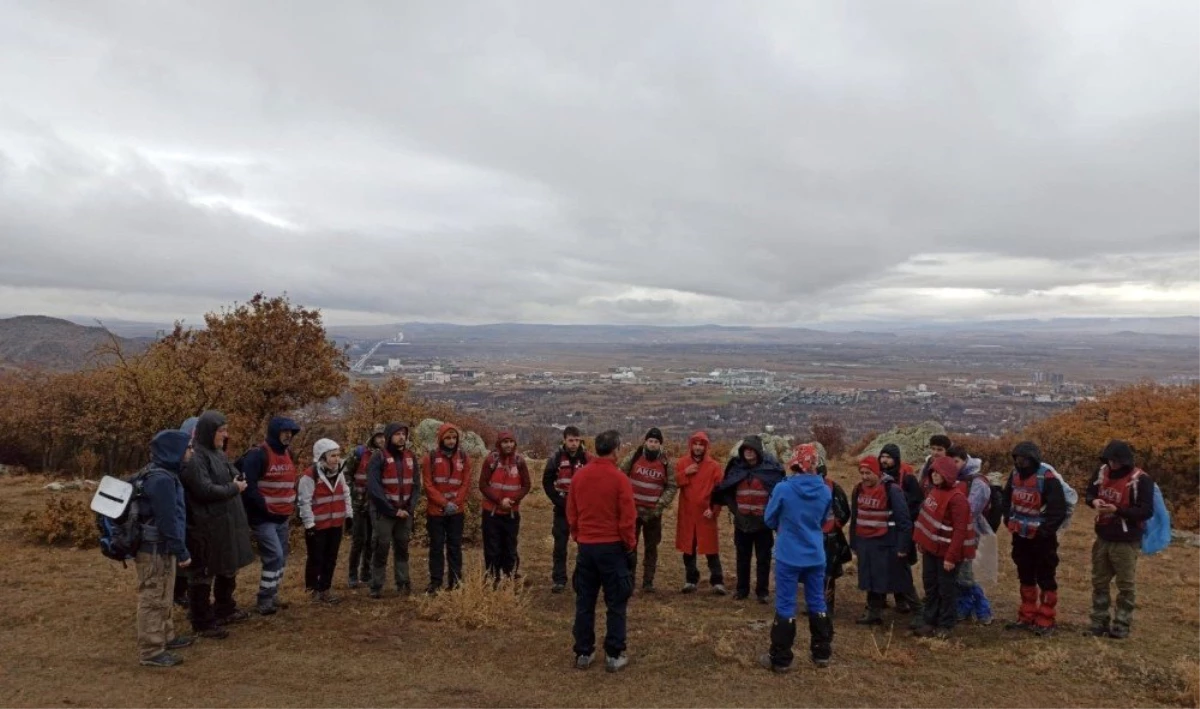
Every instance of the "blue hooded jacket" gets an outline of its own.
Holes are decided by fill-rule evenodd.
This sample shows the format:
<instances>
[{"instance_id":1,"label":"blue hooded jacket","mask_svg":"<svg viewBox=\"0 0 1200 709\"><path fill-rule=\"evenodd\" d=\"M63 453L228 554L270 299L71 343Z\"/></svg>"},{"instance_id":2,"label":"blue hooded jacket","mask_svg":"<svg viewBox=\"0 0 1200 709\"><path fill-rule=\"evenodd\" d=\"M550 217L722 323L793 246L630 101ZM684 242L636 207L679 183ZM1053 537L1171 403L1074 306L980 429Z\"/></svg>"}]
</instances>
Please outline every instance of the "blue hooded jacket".
<instances>
[{"instance_id":1,"label":"blue hooded jacket","mask_svg":"<svg viewBox=\"0 0 1200 709\"><path fill-rule=\"evenodd\" d=\"M253 525L269 522L279 524L287 521L287 516L275 515L268 512L265 500L258 488L258 482L264 473L266 461L264 452L260 446L255 446L244 455L241 470L245 477L247 488L242 495L249 523ZM276 454L283 454L287 449L280 441L281 434L285 431L291 431L294 435L301 430L300 426L290 418L278 416L272 418L268 424L266 443Z\"/></svg>"},{"instance_id":2,"label":"blue hooded jacket","mask_svg":"<svg viewBox=\"0 0 1200 709\"><path fill-rule=\"evenodd\" d=\"M819 475L802 473L790 477L776 486L769 500L764 518L765 525L777 532L774 554L777 563L799 568L812 567L824 567L826 563L824 532L822 526L832 504L832 494L825 482Z\"/></svg>"},{"instance_id":3,"label":"blue hooded jacket","mask_svg":"<svg viewBox=\"0 0 1200 709\"><path fill-rule=\"evenodd\" d=\"M146 518L143 522L143 551L158 553L165 552L175 556L181 563L191 559L185 544L186 512L183 487L178 477L191 436L180 430L164 430L156 434L150 443L151 455L150 468L143 481L143 490L148 504L144 510Z\"/></svg>"}]
</instances>

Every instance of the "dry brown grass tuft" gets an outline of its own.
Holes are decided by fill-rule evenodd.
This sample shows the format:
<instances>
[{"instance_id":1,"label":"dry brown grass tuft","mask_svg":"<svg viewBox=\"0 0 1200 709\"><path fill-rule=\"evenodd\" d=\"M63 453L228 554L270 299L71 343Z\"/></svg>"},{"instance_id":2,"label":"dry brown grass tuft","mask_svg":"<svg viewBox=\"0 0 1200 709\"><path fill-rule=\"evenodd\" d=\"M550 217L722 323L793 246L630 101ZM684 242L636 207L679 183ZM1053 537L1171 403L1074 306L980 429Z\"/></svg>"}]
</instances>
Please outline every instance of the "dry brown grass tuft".
<instances>
[{"instance_id":1,"label":"dry brown grass tuft","mask_svg":"<svg viewBox=\"0 0 1200 709\"><path fill-rule=\"evenodd\" d=\"M34 541L45 544L86 548L99 545L99 534L95 513L90 510L88 497L76 495L53 495L40 512L31 511L22 516L22 521L28 533Z\"/></svg>"},{"instance_id":2,"label":"dry brown grass tuft","mask_svg":"<svg viewBox=\"0 0 1200 709\"><path fill-rule=\"evenodd\" d=\"M1177 675L1178 680L1184 688L1179 693L1177 699L1180 705L1186 707L1200 707L1200 660L1193 657L1185 657L1179 659L1175 664L1174 669Z\"/></svg>"},{"instance_id":3,"label":"dry brown grass tuft","mask_svg":"<svg viewBox=\"0 0 1200 709\"><path fill-rule=\"evenodd\" d=\"M482 565L468 563L464 569L463 583L456 589L442 592L434 596L422 596L417 599L418 615L422 618L439 622L449 622L468 629L506 629L523 628L529 625L532 598L520 582L509 578L502 578L497 586L484 572Z\"/></svg>"}]
</instances>

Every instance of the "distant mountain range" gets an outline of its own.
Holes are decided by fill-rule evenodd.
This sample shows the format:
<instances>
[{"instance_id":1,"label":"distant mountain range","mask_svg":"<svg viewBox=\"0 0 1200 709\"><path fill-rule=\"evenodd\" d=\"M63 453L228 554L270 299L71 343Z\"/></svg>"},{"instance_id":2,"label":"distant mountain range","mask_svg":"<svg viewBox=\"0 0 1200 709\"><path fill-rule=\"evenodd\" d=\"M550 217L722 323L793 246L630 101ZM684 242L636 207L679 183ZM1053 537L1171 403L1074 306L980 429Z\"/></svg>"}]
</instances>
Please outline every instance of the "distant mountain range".
<instances>
[{"instance_id":1,"label":"distant mountain range","mask_svg":"<svg viewBox=\"0 0 1200 709\"><path fill-rule=\"evenodd\" d=\"M66 320L42 316L20 316L0 320L0 366L31 366L57 370L72 370L81 368L97 359L97 346L111 343L113 336L106 329L96 326L85 326ZM116 340L125 352L140 352L150 341L149 337L134 339L117 336Z\"/></svg>"}]
</instances>

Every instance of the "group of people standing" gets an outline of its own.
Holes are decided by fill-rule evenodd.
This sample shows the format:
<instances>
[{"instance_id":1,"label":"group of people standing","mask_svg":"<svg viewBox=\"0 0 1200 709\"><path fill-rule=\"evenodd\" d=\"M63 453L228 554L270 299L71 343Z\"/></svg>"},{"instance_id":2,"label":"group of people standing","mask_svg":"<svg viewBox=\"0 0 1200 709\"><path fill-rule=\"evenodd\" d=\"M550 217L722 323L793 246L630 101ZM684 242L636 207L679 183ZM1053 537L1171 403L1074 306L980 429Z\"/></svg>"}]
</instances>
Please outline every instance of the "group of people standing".
<instances>
[{"instance_id":1,"label":"group of people standing","mask_svg":"<svg viewBox=\"0 0 1200 709\"><path fill-rule=\"evenodd\" d=\"M823 451L816 444L800 444L783 464L754 435L745 438L725 466L714 459L705 433L693 433L682 457L667 456L661 430L652 427L634 451L619 461L620 433L603 431L589 454L577 427L565 428L562 445L547 461L541 482L553 508L552 593L566 590L569 541L578 545L571 585L576 595L574 650L576 668L588 669L596 654L595 607L602 590L606 603L605 667L614 672L626 667L626 607L633 592L641 547L642 593L654 593L664 512L677 502L675 541L684 569L683 594L699 591L699 556L706 557L711 593L727 595L718 545L722 507L732 515L737 571L734 599L769 603L772 565L775 579L775 616L762 666L780 672L792 667L799 589L803 587L812 661L822 667L831 661L836 581L854 555L867 606L858 624L880 624L890 595L898 613L910 613L915 635L944 637L963 619L990 625L993 611L975 573L995 579L995 534L986 517L995 497L978 461L943 435L929 440L930 455L918 471L903 463L902 451L894 445L859 460L860 481L849 494L827 477ZM440 426L434 447L420 456L410 445L408 425L375 426L370 439L344 456L337 442L323 438L313 443L313 464L299 471L289 448L300 427L287 417L272 418L264 440L233 461L226 453L229 431L223 414L211 410L153 438L141 511L142 545L137 554L139 655L144 666L171 667L183 661L176 652L195 641L173 632L169 588L201 638L225 639L229 626L250 617L234 600L237 572L254 561L253 539L262 562L255 611L266 616L289 608L278 592L288 562L290 521L298 515L306 539L305 587L315 603L336 604L331 590L342 536L351 535L349 587L368 584L370 598L382 598L390 551L395 589L410 594L409 546L418 502L423 497L429 542L429 595L462 584L462 541L473 463L461 447L462 433L453 423ZM1129 635L1140 530L1152 513L1153 481L1133 464L1133 449L1116 440L1104 450L1102 470L1087 491L1087 504L1097 510L1091 634L1118 638ZM1004 525L1011 533L1022 598L1017 618L1008 626L1050 635L1056 626L1057 531L1068 517L1067 488L1033 443L1018 444L1002 497ZM529 469L512 433L502 433L482 464L479 479L485 569L494 582L519 575L520 504L531 490ZM920 560L924 601L917 594L910 567ZM1110 617L1108 587L1115 578L1119 591L1115 616Z\"/></svg>"}]
</instances>

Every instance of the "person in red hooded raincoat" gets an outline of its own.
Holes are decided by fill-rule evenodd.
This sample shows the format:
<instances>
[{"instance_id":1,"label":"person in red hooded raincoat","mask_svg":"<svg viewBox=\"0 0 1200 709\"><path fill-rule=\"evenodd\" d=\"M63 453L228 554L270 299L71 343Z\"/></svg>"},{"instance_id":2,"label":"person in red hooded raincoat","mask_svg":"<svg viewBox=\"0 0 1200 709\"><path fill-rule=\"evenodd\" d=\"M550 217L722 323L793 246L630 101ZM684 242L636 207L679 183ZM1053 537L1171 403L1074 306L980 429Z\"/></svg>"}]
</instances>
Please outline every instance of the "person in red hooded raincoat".
<instances>
[{"instance_id":1,"label":"person in red hooded raincoat","mask_svg":"<svg viewBox=\"0 0 1200 709\"><path fill-rule=\"evenodd\" d=\"M695 593L700 577L696 556L702 554L706 556L713 592L725 596L723 572L719 556L718 507L711 503L711 494L723 477L723 467L709 454L710 442L705 432L696 432L689 438L688 451L675 462L675 474L679 489L679 502L676 533L676 548L683 554L686 582L682 589L682 593Z\"/></svg>"}]
</instances>

